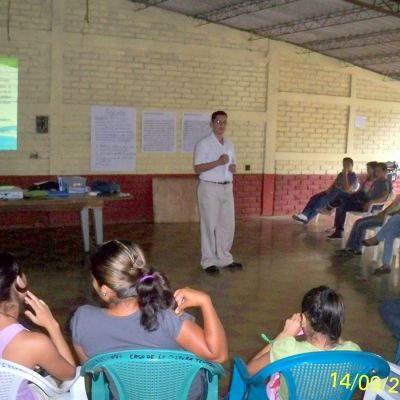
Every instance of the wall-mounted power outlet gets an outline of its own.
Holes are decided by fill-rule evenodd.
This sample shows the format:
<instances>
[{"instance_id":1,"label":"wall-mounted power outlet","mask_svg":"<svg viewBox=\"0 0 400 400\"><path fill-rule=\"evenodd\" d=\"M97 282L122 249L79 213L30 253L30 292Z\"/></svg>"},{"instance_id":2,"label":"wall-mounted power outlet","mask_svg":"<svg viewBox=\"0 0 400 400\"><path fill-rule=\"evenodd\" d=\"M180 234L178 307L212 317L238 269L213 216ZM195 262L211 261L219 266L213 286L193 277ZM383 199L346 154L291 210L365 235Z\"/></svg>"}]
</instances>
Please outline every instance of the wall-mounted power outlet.
<instances>
[{"instance_id":1,"label":"wall-mounted power outlet","mask_svg":"<svg viewBox=\"0 0 400 400\"><path fill-rule=\"evenodd\" d=\"M39 159L39 155L38 152L31 152L29 156L30 159Z\"/></svg>"},{"instance_id":2,"label":"wall-mounted power outlet","mask_svg":"<svg viewBox=\"0 0 400 400\"><path fill-rule=\"evenodd\" d=\"M251 169L251 165L247 164L245 166L245 171L250 171Z\"/></svg>"},{"instance_id":3,"label":"wall-mounted power outlet","mask_svg":"<svg viewBox=\"0 0 400 400\"><path fill-rule=\"evenodd\" d=\"M36 133L43 134L47 134L49 131L49 117L47 116L36 116Z\"/></svg>"}]
</instances>

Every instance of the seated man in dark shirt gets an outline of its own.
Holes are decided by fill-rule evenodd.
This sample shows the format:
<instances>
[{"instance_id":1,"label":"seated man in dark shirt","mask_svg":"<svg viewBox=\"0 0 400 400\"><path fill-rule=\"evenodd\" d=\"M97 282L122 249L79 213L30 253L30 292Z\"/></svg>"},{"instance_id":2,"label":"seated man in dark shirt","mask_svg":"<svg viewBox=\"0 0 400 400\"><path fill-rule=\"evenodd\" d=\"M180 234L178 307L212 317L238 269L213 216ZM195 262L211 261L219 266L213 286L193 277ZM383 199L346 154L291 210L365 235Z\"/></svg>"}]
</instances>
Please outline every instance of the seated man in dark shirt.
<instances>
[{"instance_id":1,"label":"seated man in dark shirt","mask_svg":"<svg viewBox=\"0 0 400 400\"><path fill-rule=\"evenodd\" d=\"M376 179L368 192L359 191L350 196L345 197L343 196L339 196L327 206L330 208L336 208L335 223L335 232L327 238L336 239L342 238L346 213L352 211L367 211L372 203L385 202L392 191L392 184L387 178L387 167L385 163L379 163L375 169Z\"/></svg>"},{"instance_id":2,"label":"seated man in dark shirt","mask_svg":"<svg viewBox=\"0 0 400 400\"><path fill-rule=\"evenodd\" d=\"M340 194L346 194L348 195L354 192L358 189L359 183L356 175L353 171L353 160L347 157L343 159L343 170L337 176L335 180L327 190L319 193L311 197L303 211L301 213L293 215L293 219L294 219L305 224L315 217L318 213L318 209L319 209L325 206L330 202L335 200L336 196Z\"/></svg>"}]
</instances>

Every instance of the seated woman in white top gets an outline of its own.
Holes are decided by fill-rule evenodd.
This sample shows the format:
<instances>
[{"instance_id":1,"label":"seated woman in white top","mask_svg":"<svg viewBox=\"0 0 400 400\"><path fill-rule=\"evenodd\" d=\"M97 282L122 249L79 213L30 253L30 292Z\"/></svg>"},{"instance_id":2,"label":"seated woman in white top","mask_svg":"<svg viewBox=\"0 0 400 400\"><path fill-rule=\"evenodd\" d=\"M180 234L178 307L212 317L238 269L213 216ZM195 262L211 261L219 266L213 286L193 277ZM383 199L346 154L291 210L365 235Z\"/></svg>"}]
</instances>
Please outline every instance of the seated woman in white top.
<instances>
[{"instance_id":1,"label":"seated woman in white top","mask_svg":"<svg viewBox=\"0 0 400 400\"><path fill-rule=\"evenodd\" d=\"M61 381L72 379L75 375L75 363L71 352L62 335L59 325L52 315L49 307L32 293L27 290L27 280L20 267L9 253L0 252L0 358L17 363L31 369L39 366L45 370L53 377ZM25 315L38 325L46 329L50 336L37 332L31 332L18 323L18 317L24 310L24 302L30 306L31 311L25 311ZM18 400L34 400L35 396L28 386L26 382L22 382L18 394Z\"/></svg>"}]
</instances>

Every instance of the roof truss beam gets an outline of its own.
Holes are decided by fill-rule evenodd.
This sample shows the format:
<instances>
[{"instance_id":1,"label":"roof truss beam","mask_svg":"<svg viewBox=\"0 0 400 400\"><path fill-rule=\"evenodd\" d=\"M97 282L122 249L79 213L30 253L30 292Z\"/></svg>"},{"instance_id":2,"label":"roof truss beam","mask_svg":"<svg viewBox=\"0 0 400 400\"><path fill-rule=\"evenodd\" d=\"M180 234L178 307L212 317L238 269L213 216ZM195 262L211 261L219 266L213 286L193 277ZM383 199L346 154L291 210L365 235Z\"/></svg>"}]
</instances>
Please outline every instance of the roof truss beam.
<instances>
[{"instance_id":1,"label":"roof truss beam","mask_svg":"<svg viewBox=\"0 0 400 400\"><path fill-rule=\"evenodd\" d=\"M194 18L202 19L211 22L217 23L240 15L254 13L263 10L278 7L299 1L300 0L242 0L235 4L227 6L221 7L217 9L202 13L196 14L195 13Z\"/></svg>"},{"instance_id":2,"label":"roof truss beam","mask_svg":"<svg viewBox=\"0 0 400 400\"><path fill-rule=\"evenodd\" d=\"M400 62L400 52L395 52L397 53L393 53L389 54L387 53L377 54L373 54L368 56L358 57L345 58L344 60L351 63L363 66L379 64L384 64L395 63Z\"/></svg>"},{"instance_id":3,"label":"roof truss beam","mask_svg":"<svg viewBox=\"0 0 400 400\"><path fill-rule=\"evenodd\" d=\"M362 7L384 13L384 14L393 16L400 17L400 2L396 0L343 0L349 3Z\"/></svg>"},{"instance_id":4,"label":"roof truss beam","mask_svg":"<svg viewBox=\"0 0 400 400\"><path fill-rule=\"evenodd\" d=\"M267 27L256 29L253 32L262 36L273 37L318 29L326 27L345 24L372 19L375 18L382 17L382 13L373 10L363 9L358 7L356 8L349 9L302 19Z\"/></svg>"},{"instance_id":5,"label":"roof truss beam","mask_svg":"<svg viewBox=\"0 0 400 400\"><path fill-rule=\"evenodd\" d=\"M396 72L394 73L389 73L387 74L383 73L386 75L391 78L395 80L400 80L400 72Z\"/></svg>"},{"instance_id":6,"label":"roof truss beam","mask_svg":"<svg viewBox=\"0 0 400 400\"><path fill-rule=\"evenodd\" d=\"M314 41L302 43L302 45L314 51L320 52L330 50L350 48L357 47L361 47L371 45L400 41L400 29L393 29L395 30L381 31L376 32L338 37L330 39Z\"/></svg>"},{"instance_id":7,"label":"roof truss beam","mask_svg":"<svg viewBox=\"0 0 400 400\"><path fill-rule=\"evenodd\" d=\"M157 6L169 0L141 0L135 1L137 0L130 0L134 3L138 3L141 4L145 6L145 8L156 6Z\"/></svg>"}]
</instances>

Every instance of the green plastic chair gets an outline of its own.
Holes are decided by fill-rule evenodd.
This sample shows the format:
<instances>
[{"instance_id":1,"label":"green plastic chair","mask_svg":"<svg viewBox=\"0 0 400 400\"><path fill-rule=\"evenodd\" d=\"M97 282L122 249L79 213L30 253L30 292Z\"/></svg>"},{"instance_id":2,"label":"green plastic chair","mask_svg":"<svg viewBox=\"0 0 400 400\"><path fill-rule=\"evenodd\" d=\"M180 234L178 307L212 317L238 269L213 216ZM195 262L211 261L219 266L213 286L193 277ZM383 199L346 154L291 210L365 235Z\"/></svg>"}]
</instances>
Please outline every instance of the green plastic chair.
<instances>
[{"instance_id":1,"label":"green plastic chair","mask_svg":"<svg viewBox=\"0 0 400 400\"><path fill-rule=\"evenodd\" d=\"M352 398L355 391L360 388L365 390L368 382L374 376L382 379L388 376L390 371L389 365L382 357L368 352L348 351L320 351L300 354L282 359L270 364L253 376L249 375L246 364L239 358L234 358L234 367L230 391L225 400L268 400L266 385L269 379L273 374L278 373L284 377L288 390L289 400L348 400Z\"/></svg>"},{"instance_id":2,"label":"green plastic chair","mask_svg":"<svg viewBox=\"0 0 400 400\"><path fill-rule=\"evenodd\" d=\"M88 398L94 400L107 400L111 399L126 400L186 400L192 384L199 373L203 372L207 384L204 390L207 395L206 400L218 400L218 383L219 377L224 371L223 366L200 359L193 354L185 351L180 351L149 349L140 350L130 350L100 354L89 359L83 366L80 374L85 377Z\"/></svg>"}]
</instances>

